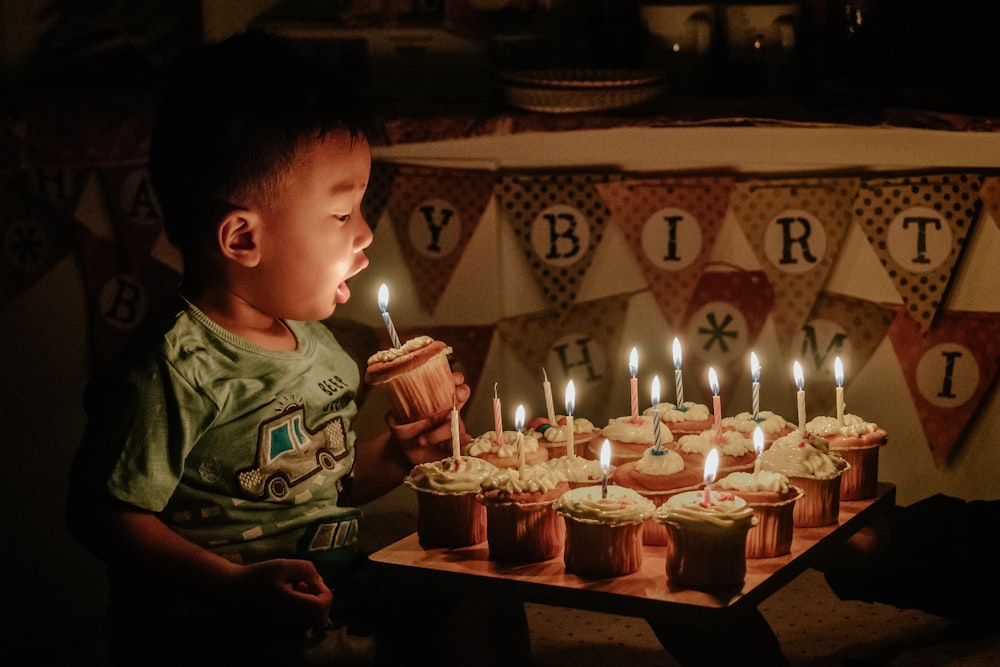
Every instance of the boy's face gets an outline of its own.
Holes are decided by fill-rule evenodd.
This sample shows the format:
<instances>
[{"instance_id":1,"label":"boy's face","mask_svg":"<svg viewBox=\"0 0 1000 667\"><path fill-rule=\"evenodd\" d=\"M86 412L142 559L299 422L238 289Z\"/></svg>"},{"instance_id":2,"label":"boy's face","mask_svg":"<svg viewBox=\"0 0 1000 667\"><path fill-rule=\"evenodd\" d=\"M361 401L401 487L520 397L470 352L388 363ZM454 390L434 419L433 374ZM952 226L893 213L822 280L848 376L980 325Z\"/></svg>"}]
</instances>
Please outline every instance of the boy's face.
<instances>
[{"instance_id":1,"label":"boy's face","mask_svg":"<svg viewBox=\"0 0 1000 667\"><path fill-rule=\"evenodd\" d=\"M361 203L367 186L371 163L370 145L365 141L351 138L346 131L329 134L320 141L304 143L298 151L277 198L260 209L262 225L260 237L261 260L253 272L255 284L253 288L257 308L277 317L294 320L318 320L331 316L337 304L347 302L351 293L345 281L367 267L369 261L364 252L373 240L373 233L361 214Z\"/></svg>"}]
</instances>

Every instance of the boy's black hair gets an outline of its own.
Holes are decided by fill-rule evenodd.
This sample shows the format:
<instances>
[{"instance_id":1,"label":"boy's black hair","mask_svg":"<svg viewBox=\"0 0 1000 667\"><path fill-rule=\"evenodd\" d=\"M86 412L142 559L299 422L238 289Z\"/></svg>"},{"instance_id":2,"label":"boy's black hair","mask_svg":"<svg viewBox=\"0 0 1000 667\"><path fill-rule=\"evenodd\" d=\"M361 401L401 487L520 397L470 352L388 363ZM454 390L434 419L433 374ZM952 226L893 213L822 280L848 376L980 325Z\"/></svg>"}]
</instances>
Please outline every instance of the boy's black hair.
<instances>
[{"instance_id":1,"label":"boy's black hair","mask_svg":"<svg viewBox=\"0 0 1000 667\"><path fill-rule=\"evenodd\" d=\"M186 270L191 259L208 248L219 216L248 202L263 203L272 195L302 140L319 138L334 130L348 130L353 138L373 139L375 128L370 108L356 83L319 60L308 57L288 39L261 31L245 31L216 44L203 44L177 62L165 84L152 128L149 167L151 181L161 208L167 237L183 253Z\"/></svg>"}]
</instances>

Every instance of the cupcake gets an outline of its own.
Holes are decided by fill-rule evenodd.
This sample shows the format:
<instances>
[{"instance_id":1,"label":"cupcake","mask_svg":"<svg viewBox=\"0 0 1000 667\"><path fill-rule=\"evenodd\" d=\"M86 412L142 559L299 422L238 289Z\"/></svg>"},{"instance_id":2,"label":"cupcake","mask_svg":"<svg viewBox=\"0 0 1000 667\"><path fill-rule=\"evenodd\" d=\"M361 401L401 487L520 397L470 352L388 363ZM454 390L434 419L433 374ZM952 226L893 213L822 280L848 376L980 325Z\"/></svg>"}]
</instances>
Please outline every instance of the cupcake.
<instances>
[{"instance_id":1,"label":"cupcake","mask_svg":"<svg viewBox=\"0 0 1000 667\"><path fill-rule=\"evenodd\" d=\"M486 515L484 507L478 500L482 480L497 470L495 466L480 458L463 456L457 459L452 457L415 466L403 481L417 493L417 531L420 544L425 548L454 548L478 544L486 539Z\"/></svg>"},{"instance_id":2,"label":"cupcake","mask_svg":"<svg viewBox=\"0 0 1000 667\"><path fill-rule=\"evenodd\" d=\"M730 492L746 501L754 513L757 522L748 532L746 547L746 558L765 558L779 556L790 553L793 536L795 503L803 494L801 489L790 484L788 478L781 474L765 470L752 472L733 472L723 477L715 484L715 488Z\"/></svg>"},{"instance_id":3,"label":"cupcake","mask_svg":"<svg viewBox=\"0 0 1000 667\"><path fill-rule=\"evenodd\" d=\"M553 503L554 510L565 520L565 546L563 555L566 571L585 577L604 578L622 576L638 570L643 562L642 525L656 511L653 503L633 490L609 484L604 495L601 485L568 490Z\"/></svg>"},{"instance_id":4,"label":"cupcake","mask_svg":"<svg viewBox=\"0 0 1000 667\"><path fill-rule=\"evenodd\" d=\"M669 583L676 586L701 590L710 590L743 586L746 570L746 545L748 532L755 522L754 513L745 500L727 492L713 491L707 501L705 491L689 491L672 496L656 511L655 518L665 526L669 535L666 557L666 573Z\"/></svg>"},{"instance_id":5,"label":"cupcake","mask_svg":"<svg viewBox=\"0 0 1000 667\"><path fill-rule=\"evenodd\" d=\"M502 469L482 479L479 500L486 508L488 541L490 560L527 562L539 562L558 556L562 551L565 539L565 526L552 507L552 502L569 489L568 483L545 466L524 466L523 471L516 468Z\"/></svg>"},{"instance_id":6,"label":"cupcake","mask_svg":"<svg viewBox=\"0 0 1000 667\"><path fill-rule=\"evenodd\" d=\"M662 403L654 407L648 408L642 413L646 415L652 415L655 409L659 411L661 422L669 428L674 438L689 434L697 434L714 426L714 418L708 405L691 402L684 402L680 406L669 403Z\"/></svg>"},{"instance_id":7,"label":"cupcake","mask_svg":"<svg viewBox=\"0 0 1000 667\"><path fill-rule=\"evenodd\" d=\"M696 489L704 481L704 470L686 468L683 459L676 451L663 447L659 448L651 447L646 450L641 458L624 463L611 473L611 479L614 484L631 489L650 500L658 508L671 496L681 492ZM651 517L643 524L643 543L649 545L667 545L667 533L664 526Z\"/></svg>"},{"instance_id":8,"label":"cupcake","mask_svg":"<svg viewBox=\"0 0 1000 667\"><path fill-rule=\"evenodd\" d=\"M705 457L713 448L719 451L719 459L718 470L720 474L733 471L752 469L757 458L751 434L745 434L740 431L724 429L718 432L714 427L699 433L679 436L674 447L684 460L686 467L702 470L705 465Z\"/></svg>"},{"instance_id":9,"label":"cupcake","mask_svg":"<svg viewBox=\"0 0 1000 667\"><path fill-rule=\"evenodd\" d=\"M602 438L592 441L590 445L590 453L593 458L599 458L600 454L599 448L605 439L611 444L611 464L619 466L629 461L634 461L641 457L648 448L654 445L654 421L652 416L646 415L639 415L635 421L631 416L611 418L601 430ZM673 433L661 423L660 428L660 439L661 445L665 445L673 440Z\"/></svg>"},{"instance_id":10,"label":"cupcake","mask_svg":"<svg viewBox=\"0 0 1000 667\"><path fill-rule=\"evenodd\" d=\"M840 486L843 474L850 465L838 454L830 450L828 442L820 436L795 430L790 434L777 439L760 457L760 469L783 474L793 485L802 489L804 494L794 505L793 519L796 526L807 527L834 525L839 521Z\"/></svg>"},{"instance_id":11,"label":"cupcake","mask_svg":"<svg viewBox=\"0 0 1000 667\"><path fill-rule=\"evenodd\" d=\"M462 448L462 454L482 458L499 468L519 468L518 443L519 431L502 431L500 440L496 441L496 431L488 431L466 443ZM523 436L524 460L526 465L535 465L548 459L548 451L540 445L535 437L525 434Z\"/></svg>"},{"instance_id":12,"label":"cupcake","mask_svg":"<svg viewBox=\"0 0 1000 667\"><path fill-rule=\"evenodd\" d=\"M840 495L841 500L857 500L873 498L877 494L879 452L881 447L887 444L887 432L875 423L867 422L857 415L845 414L842 424L836 417L822 416L810 420L806 425L807 432L818 434L828 441L830 450L839 454L851 465L842 476Z\"/></svg>"},{"instance_id":13,"label":"cupcake","mask_svg":"<svg viewBox=\"0 0 1000 667\"><path fill-rule=\"evenodd\" d=\"M561 456L550 458L539 465L545 466L551 469L559 476L566 481L571 489L602 483L604 473L599 460L586 458L575 456ZM608 474L612 475L615 469L614 465L609 465Z\"/></svg>"},{"instance_id":14,"label":"cupcake","mask_svg":"<svg viewBox=\"0 0 1000 667\"><path fill-rule=\"evenodd\" d=\"M420 336L407 341L400 347L377 352L368 359L365 380L369 384L390 398L393 417L401 424L444 413L454 406L455 384L448 357L452 353L452 348L427 336Z\"/></svg>"},{"instance_id":15,"label":"cupcake","mask_svg":"<svg viewBox=\"0 0 1000 667\"><path fill-rule=\"evenodd\" d=\"M557 415L555 423L551 423L547 418L541 417L535 419L530 422L527 434L533 437L548 450L550 459L567 454L566 446L569 436L569 429L572 428L573 433L574 453L580 456L586 456L589 444L599 432L591 421L585 418L576 417L572 418L572 425L568 425L569 419L563 415Z\"/></svg>"},{"instance_id":16,"label":"cupcake","mask_svg":"<svg viewBox=\"0 0 1000 667\"><path fill-rule=\"evenodd\" d=\"M736 430L751 438L755 428L760 427L764 437L764 446L765 450L777 438L791 433L795 428L781 416L771 411L759 411L756 418L749 412L742 412L730 417L724 417L721 421L723 430Z\"/></svg>"}]
</instances>

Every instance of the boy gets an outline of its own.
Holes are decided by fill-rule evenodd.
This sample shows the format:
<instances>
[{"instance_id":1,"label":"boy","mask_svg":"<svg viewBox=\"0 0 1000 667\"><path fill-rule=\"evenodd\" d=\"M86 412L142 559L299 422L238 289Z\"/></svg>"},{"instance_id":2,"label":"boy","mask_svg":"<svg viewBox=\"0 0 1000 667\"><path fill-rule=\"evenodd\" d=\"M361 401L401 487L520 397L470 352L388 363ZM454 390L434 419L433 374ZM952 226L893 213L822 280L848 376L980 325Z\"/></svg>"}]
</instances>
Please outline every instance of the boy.
<instances>
[{"instance_id":1,"label":"boy","mask_svg":"<svg viewBox=\"0 0 1000 667\"><path fill-rule=\"evenodd\" d=\"M85 398L88 424L71 473L66 520L76 538L108 564L113 632L111 653L118 664L178 664L178 659L225 664L290 664L322 658L370 658L372 642L331 628L329 616L356 601L358 509L352 508L395 488L413 465L448 455L430 443L450 442L449 414L391 428L385 436L360 443L351 428L360 378L357 366L321 321L351 296L346 281L367 267L366 249L374 238L360 211L372 161L367 113L350 87L276 37L250 32L208 47L184 62L167 83L153 128L149 167L169 238L183 254L184 276L177 297L147 321L117 358L91 380ZM464 406L470 389L456 372L456 401Z\"/></svg>"}]
</instances>

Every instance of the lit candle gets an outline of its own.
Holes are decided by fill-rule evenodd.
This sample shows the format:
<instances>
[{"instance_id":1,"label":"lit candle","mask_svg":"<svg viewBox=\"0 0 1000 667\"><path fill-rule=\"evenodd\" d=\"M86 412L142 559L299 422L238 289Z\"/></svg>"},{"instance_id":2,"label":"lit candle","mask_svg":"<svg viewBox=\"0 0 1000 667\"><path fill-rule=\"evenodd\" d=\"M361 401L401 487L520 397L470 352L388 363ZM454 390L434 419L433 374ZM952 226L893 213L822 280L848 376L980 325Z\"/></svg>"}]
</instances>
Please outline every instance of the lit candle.
<instances>
[{"instance_id":1,"label":"lit candle","mask_svg":"<svg viewBox=\"0 0 1000 667\"><path fill-rule=\"evenodd\" d=\"M760 365L757 355L752 350L750 356L750 360L752 384L752 418L756 421L759 417Z\"/></svg>"},{"instance_id":2,"label":"lit candle","mask_svg":"<svg viewBox=\"0 0 1000 667\"><path fill-rule=\"evenodd\" d=\"M543 388L547 412L547 417L551 425L555 426L556 419L551 388L551 386L544 368L543 369Z\"/></svg>"},{"instance_id":3,"label":"lit candle","mask_svg":"<svg viewBox=\"0 0 1000 667\"><path fill-rule=\"evenodd\" d=\"M682 359L680 341L675 337L673 340L673 347L672 349L675 371L674 375L675 379L676 405L678 409L683 409L684 399L682 372Z\"/></svg>"},{"instance_id":4,"label":"lit candle","mask_svg":"<svg viewBox=\"0 0 1000 667\"><path fill-rule=\"evenodd\" d=\"M602 471L602 499L607 498L607 490L608 474L610 463L610 445L609 440L605 439L600 452L600 464Z\"/></svg>"},{"instance_id":5,"label":"lit candle","mask_svg":"<svg viewBox=\"0 0 1000 667\"><path fill-rule=\"evenodd\" d=\"M836 401L837 419L840 426L844 426L844 414L845 410L844 399L844 375L843 364L840 357L836 356L834 366L836 389Z\"/></svg>"},{"instance_id":6,"label":"lit candle","mask_svg":"<svg viewBox=\"0 0 1000 667\"><path fill-rule=\"evenodd\" d=\"M805 434L806 416L804 386L804 378L801 364L796 360L793 366L793 372L796 385L798 389L797 394L797 402L799 426L799 431Z\"/></svg>"},{"instance_id":7,"label":"lit candle","mask_svg":"<svg viewBox=\"0 0 1000 667\"><path fill-rule=\"evenodd\" d=\"M638 409L638 388L637 379L638 357L637 350L634 346L631 351L629 360L630 384L630 393L631 415L633 423L639 422Z\"/></svg>"},{"instance_id":8,"label":"lit candle","mask_svg":"<svg viewBox=\"0 0 1000 667\"><path fill-rule=\"evenodd\" d=\"M710 486L714 482L719 462L719 453L717 448L712 448L705 458L704 473L705 490L704 491L704 505L712 505L711 492Z\"/></svg>"},{"instance_id":9,"label":"lit candle","mask_svg":"<svg viewBox=\"0 0 1000 667\"><path fill-rule=\"evenodd\" d=\"M399 339L388 310L388 287L383 283L379 288L378 293L378 303L382 316L384 322L390 336L392 347L397 348L401 347Z\"/></svg>"},{"instance_id":10,"label":"lit candle","mask_svg":"<svg viewBox=\"0 0 1000 667\"><path fill-rule=\"evenodd\" d=\"M515 414L515 430L517 433L517 445L518 467L519 475L523 478L525 463L523 427L525 416L525 409L523 405L518 405Z\"/></svg>"},{"instance_id":11,"label":"lit candle","mask_svg":"<svg viewBox=\"0 0 1000 667\"><path fill-rule=\"evenodd\" d=\"M651 389L651 400L653 411L653 423L654 447L656 451L662 451L661 440L661 425L660 414L658 406L660 401L660 382L658 376L653 377Z\"/></svg>"},{"instance_id":12,"label":"lit candle","mask_svg":"<svg viewBox=\"0 0 1000 667\"><path fill-rule=\"evenodd\" d=\"M453 408L451 414L451 432L453 455L457 468L459 464L461 455L460 450L459 425L459 413L456 406L453 405Z\"/></svg>"},{"instance_id":13,"label":"lit candle","mask_svg":"<svg viewBox=\"0 0 1000 667\"><path fill-rule=\"evenodd\" d=\"M571 458L576 457L575 448L574 420L573 416L575 405L575 386L573 381L569 380L566 387L565 394L566 424L567 437L566 448L566 455Z\"/></svg>"},{"instance_id":14,"label":"lit candle","mask_svg":"<svg viewBox=\"0 0 1000 667\"><path fill-rule=\"evenodd\" d=\"M716 372L714 368L710 367L708 372L710 389L713 395L713 406L715 429L714 442L719 443L723 441L721 430L722 430L721 421L721 401L719 384Z\"/></svg>"},{"instance_id":15,"label":"lit candle","mask_svg":"<svg viewBox=\"0 0 1000 667\"><path fill-rule=\"evenodd\" d=\"M501 411L501 403L497 391L497 383L495 383L494 391L493 404L494 430L494 443L500 446L503 442L503 435Z\"/></svg>"},{"instance_id":16,"label":"lit candle","mask_svg":"<svg viewBox=\"0 0 1000 667\"><path fill-rule=\"evenodd\" d=\"M753 480L756 481L760 470L760 458L764 450L764 435L760 425L754 428L753 439L754 449L756 455L753 476Z\"/></svg>"}]
</instances>

